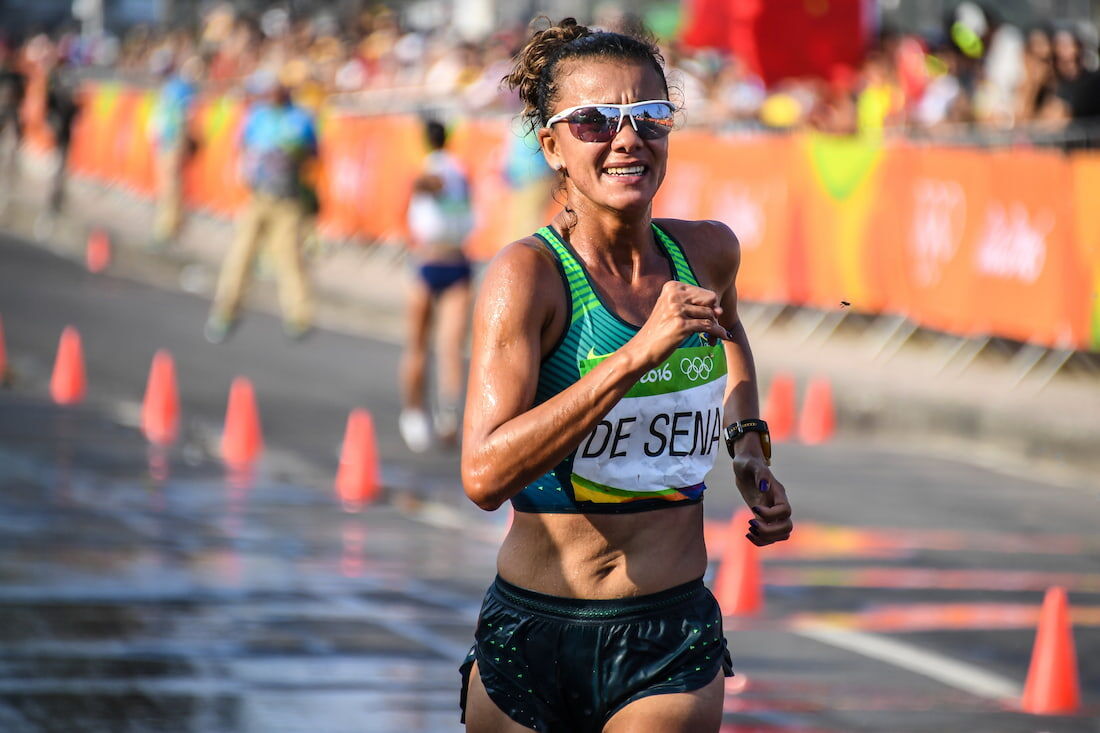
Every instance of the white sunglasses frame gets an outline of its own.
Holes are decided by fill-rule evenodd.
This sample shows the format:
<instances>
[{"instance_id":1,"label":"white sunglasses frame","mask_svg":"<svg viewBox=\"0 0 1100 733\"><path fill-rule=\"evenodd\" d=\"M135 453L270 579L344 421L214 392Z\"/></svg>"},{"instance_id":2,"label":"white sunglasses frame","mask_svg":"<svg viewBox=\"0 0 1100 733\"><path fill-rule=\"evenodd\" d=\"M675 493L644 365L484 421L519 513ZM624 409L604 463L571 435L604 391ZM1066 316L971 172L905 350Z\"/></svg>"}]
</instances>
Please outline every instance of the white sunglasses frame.
<instances>
[{"instance_id":1,"label":"white sunglasses frame","mask_svg":"<svg viewBox=\"0 0 1100 733\"><path fill-rule=\"evenodd\" d=\"M634 131L638 134L638 126L633 114L633 109L647 104L663 104L668 106L674 115L679 109L674 103L666 99L653 99L624 104L598 103L590 103L579 105L565 109L548 119L545 126L548 129L557 122L566 121L569 115L579 110L594 107L608 107L618 109L620 113L619 122L614 134L618 135L622 128L623 120L629 118Z\"/></svg>"}]
</instances>

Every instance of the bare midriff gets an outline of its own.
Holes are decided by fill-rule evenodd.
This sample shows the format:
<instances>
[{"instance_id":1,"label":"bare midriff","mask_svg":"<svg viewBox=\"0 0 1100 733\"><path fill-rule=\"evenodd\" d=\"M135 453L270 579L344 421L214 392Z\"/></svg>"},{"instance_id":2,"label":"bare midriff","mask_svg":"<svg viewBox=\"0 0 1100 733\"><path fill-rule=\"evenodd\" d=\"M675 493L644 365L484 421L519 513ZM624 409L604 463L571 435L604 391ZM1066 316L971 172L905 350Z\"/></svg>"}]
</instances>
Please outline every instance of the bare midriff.
<instances>
[{"instance_id":1,"label":"bare midriff","mask_svg":"<svg viewBox=\"0 0 1100 733\"><path fill-rule=\"evenodd\" d=\"M498 573L506 582L538 592L561 597L592 599L614 599L655 593L703 577L707 562L702 523L703 514L702 503L694 505L628 514L561 514L516 512L512 525L498 556Z\"/></svg>"},{"instance_id":2,"label":"bare midriff","mask_svg":"<svg viewBox=\"0 0 1100 733\"><path fill-rule=\"evenodd\" d=\"M467 258L462 248L449 243L419 243L413 253L418 262L425 264L456 264L465 262Z\"/></svg>"}]
</instances>

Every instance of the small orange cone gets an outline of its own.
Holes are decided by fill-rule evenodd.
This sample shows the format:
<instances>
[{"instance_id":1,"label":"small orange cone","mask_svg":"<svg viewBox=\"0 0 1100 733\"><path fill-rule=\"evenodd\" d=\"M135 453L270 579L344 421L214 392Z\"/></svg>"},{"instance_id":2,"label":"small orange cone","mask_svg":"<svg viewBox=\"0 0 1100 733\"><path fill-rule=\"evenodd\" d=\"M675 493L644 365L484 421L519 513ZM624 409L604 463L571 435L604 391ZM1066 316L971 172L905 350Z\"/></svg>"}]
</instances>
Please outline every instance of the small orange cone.
<instances>
[{"instance_id":1,"label":"small orange cone","mask_svg":"<svg viewBox=\"0 0 1100 733\"><path fill-rule=\"evenodd\" d=\"M812 381L808 387L798 428L799 437L802 442L808 444L821 444L832 438L835 432L835 412L831 384L826 378L819 378Z\"/></svg>"},{"instance_id":2,"label":"small orange cone","mask_svg":"<svg viewBox=\"0 0 1100 733\"><path fill-rule=\"evenodd\" d=\"M374 425L370 413L363 408L356 408L349 414L335 486L339 498L347 511L359 511L364 503L368 503L377 497L381 483Z\"/></svg>"},{"instance_id":3,"label":"small orange cone","mask_svg":"<svg viewBox=\"0 0 1100 733\"><path fill-rule=\"evenodd\" d=\"M1074 713L1080 710L1080 694L1074 642L1069 618L1066 590L1061 587L1051 587L1046 592L1040 613L1039 623L1021 705L1025 712L1041 715Z\"/></svg>"},{"instance_id":4,"label":"small orange cone","mask_svg":"<svg viewBox=\"0 0 1100 733\"><path fill-rule=\"evenodd\" d=\"M258 458L263 448L262 427L253 387L250 381L244 377L236 377L232 383L229 395L224 428L221 444L222 455L225 463L234 468L247 468Z\"/></svg>"},{"instance_id":5,"label":"small orange cone","mask_svg":"<svg viewBox=\"0 0 1100 733\"><path fill-rule=\"evenodd\" d=\"M169 445L175 441L178 435L179 414L180 410L176 372L172 355L164 349L157 351L153 359L144 396L141 418L142 429L147 439L152 443L163 446Z\"/></svg>"},{"instance_id":6,"label":"small orange cone","mask_svg":"<svg viewBox=\"0 0 1100 733\"><path fill-rule=\"evenodd\" d=\"M790 440L794 434L796 418L795 393L795 382L793 376L787 373L776 374L772 381L762 413L763 419L767 422L772 442L780 442Z\"/></svg>"},{"instance_id":7,"label":"small orange cone","mask_svg":"<svg viewBox=\"0 0 1100 733\"><path fill-rule=\"evenodd\" d=\"M50 393L54 402L60 405L72 405L81 402L85 396L86 382L84 361L80 335L73 326L68 326L62 331L50 384Z\"/></svg>"},{"instance_id":8,"label":"small orange cone","mask_svg":"<svg viewBox=\"0 0 1100 733\"><path fill-rule=\"evenodd\" d=\"M724 617L757 615L763 608L763 596L758 548L743 536L753 515L747 508L734 514L728 529L725 548L714 582L714 593Z\"/></svg>"},{"instance_id":9,"label":"small orange cone","mask_svg":"<svg viewBox=\"0 0 1100 733\"><path fill-rule=\"evenodd\" d=\"M102 230L96 229L89 234L86 247L86 265L88 270L93 273L99 273L106 269L111 259L111 247L108 235Z\"/></svg>"}]
</instances>

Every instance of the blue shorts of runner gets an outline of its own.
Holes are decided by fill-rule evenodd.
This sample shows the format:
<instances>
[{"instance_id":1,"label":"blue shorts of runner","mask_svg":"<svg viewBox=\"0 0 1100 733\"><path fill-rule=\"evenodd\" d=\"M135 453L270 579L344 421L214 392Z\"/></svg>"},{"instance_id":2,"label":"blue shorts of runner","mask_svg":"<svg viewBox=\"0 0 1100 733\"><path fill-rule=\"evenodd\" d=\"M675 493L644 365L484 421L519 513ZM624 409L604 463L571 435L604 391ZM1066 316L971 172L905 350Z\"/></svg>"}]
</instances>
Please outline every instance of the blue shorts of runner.
<instances>
[{"instance_id":1,"label":"blue shorts of runner","mask_svg":"<svg viewBox=\"0 0 1100 733\"><path fill-rule=\"evenodd\" d=\"M420 278L428 288L433 298L457 284L469 281L471 276L471 267L467 261L453 263L423 264L418 266L417 271Z\"/></svg>"},{"instance_id":2,"label":"blue shorts of runner","mask_svg":"<svg viewBox=\"0 0 1100 733\"><path fill-rule=\"evenodd\" d=\"M701 579L654 594L618 600L586 600L554 597L519 588L498 577L486 594L475 635L476 641L461 669L463 722L465 715L469 677L475 658L483 685L492 701L515 722L545 733L598 733L615 713L632 702L651 695L689 692L707 686L721 670L726 677L733 675L718 604Z\"/></svg>"}]
</instances>

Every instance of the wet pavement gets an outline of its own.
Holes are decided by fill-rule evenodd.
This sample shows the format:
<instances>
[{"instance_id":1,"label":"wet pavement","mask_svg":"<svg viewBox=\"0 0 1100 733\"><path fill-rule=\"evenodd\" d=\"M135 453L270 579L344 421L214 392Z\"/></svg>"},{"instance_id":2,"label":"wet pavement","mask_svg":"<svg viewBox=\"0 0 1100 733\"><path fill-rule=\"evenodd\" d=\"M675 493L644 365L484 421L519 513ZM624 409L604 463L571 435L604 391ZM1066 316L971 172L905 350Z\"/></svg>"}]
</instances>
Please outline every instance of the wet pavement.
<instances>
[{"instance_id":1,"label":"wet pavement","mask_svg":"<svg viewBox=\"0 0 1100 733\"><path fill-rule=\"evenodd\" d=\"M201 342L202 299L87 273L53 256L0 240L0 305L15 382L0 392L0 731L267 731L444 733L461 729L457 722L458 663L468 647L479 599L490 578L506 516L479 512L457 490L455 454L413 456L395 437L394 346L324 331L302 345L286 345L273 318L251 313L241 333L221 350ZM822 448L777 445L777 470L792 492L799 529L794 539L763 554L767 607L759 618L729 621L728 635L738 676L729 682L723 733L758 731L1097 731L1100 702L1100 544L1096 482L1068 483L1013 468L947 460L915 446L872 445L841 440ZM1069 589L1085 709L1075 716L1033 717L1017 711L1043 588L1056 581ZM355 514L344 512L331 487L346 410L365 403L375 415L388 493L383 501ZM150 357L158 347L172 348L179 364L185 423L181 441L164 456L150 453L133 420ZM256 380L268 449L253 475L227 474L213 455L229 380L240 372ZM83 406L62 409L48 403L46 385L61 325L79 324L88 354L89 398ZM718 560L735 500L726 468L718 469L707 498L708 546ZM962 664L970 682L944 674L950 663ZM922 671L911 663L920 653L933 663Z\"/></svg>"},{"instance_id":2,"label":"wet pavement","mask_svg":"<svg viewBox=\"0 0 1100 733\"><path fill-rule=\"evenodd\" d=\"M0 405L0 730L144 730L230 731L307 730L456 731L456 660L464 653L476 613L475 603L494 559L491 545L409 519L392 507L376 506L357 514L345 513L326 486L291 483L275 475L227 476L210 460L169 458L169 477L152 478L141 435L85 410L61 409L4 394Z\"/></svg>"}]
</instances>

